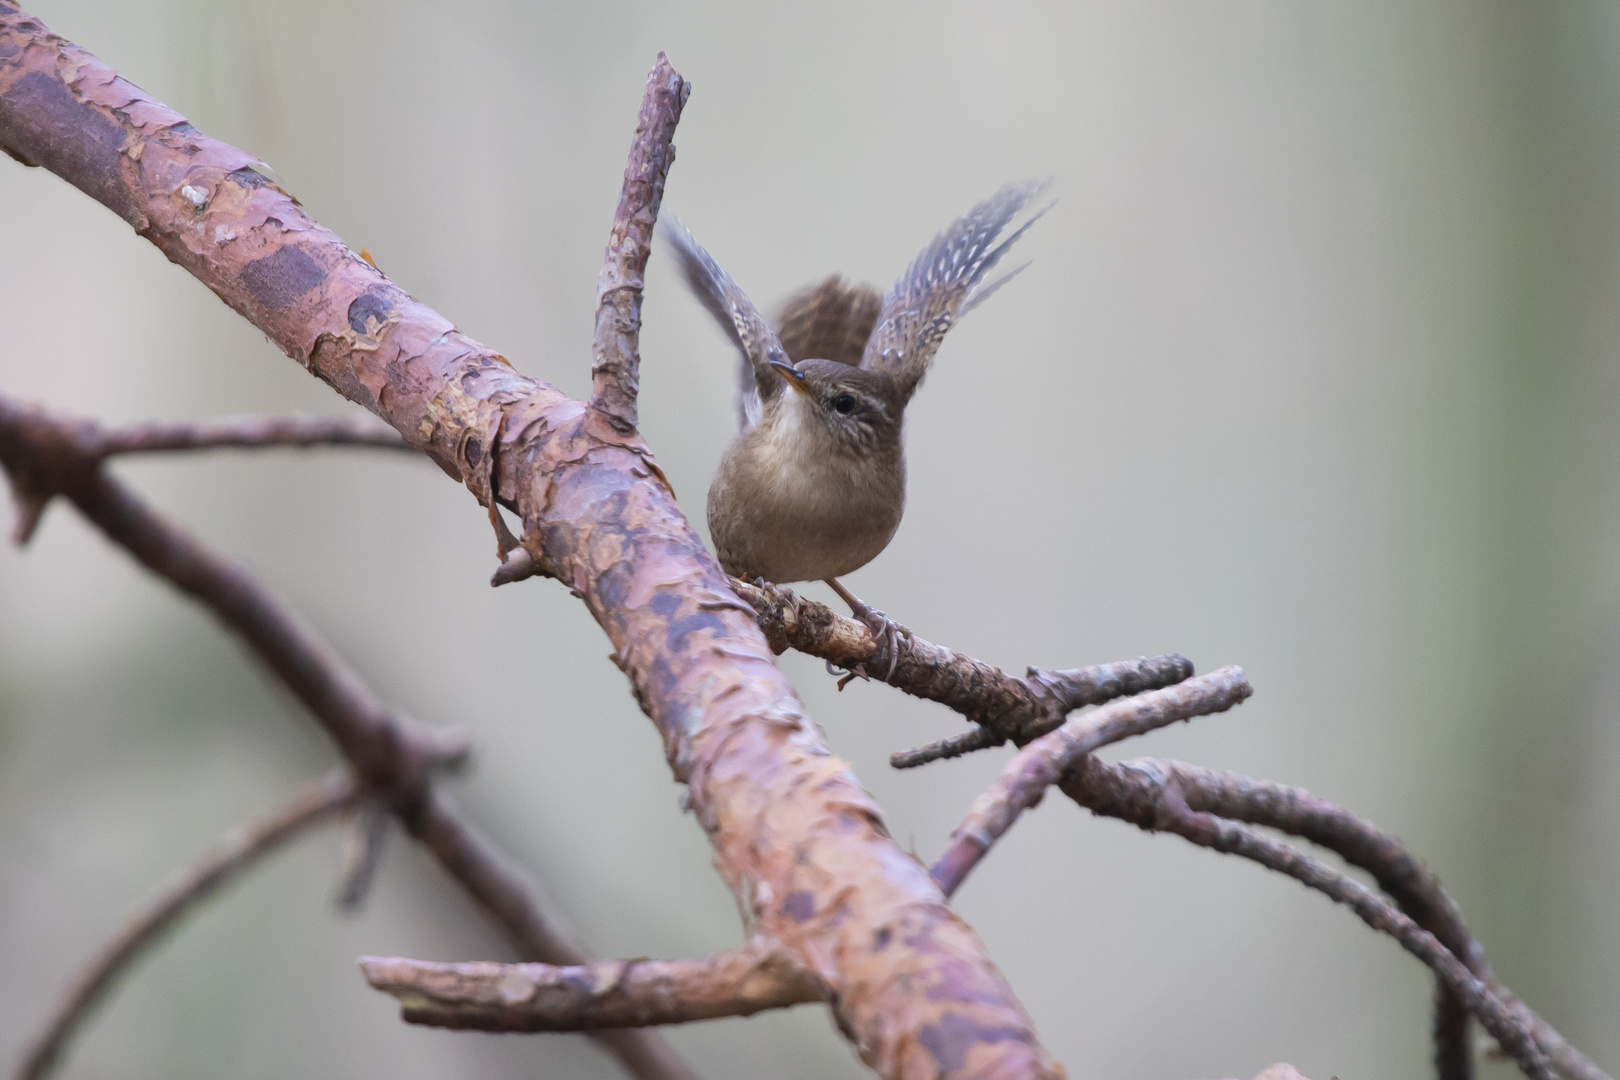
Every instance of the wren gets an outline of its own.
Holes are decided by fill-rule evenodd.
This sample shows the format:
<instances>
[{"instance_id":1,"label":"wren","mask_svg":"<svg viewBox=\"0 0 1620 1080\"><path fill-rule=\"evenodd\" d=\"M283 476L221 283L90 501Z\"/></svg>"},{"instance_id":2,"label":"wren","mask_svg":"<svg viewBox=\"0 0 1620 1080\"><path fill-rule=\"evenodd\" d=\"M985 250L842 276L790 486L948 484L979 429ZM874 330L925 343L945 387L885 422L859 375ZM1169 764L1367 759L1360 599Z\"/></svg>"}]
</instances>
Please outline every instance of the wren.
<instances>
[{"instance_id":1,"label":"wren","mask_svg":"<svg viewBox=\"0 0 1620 1080\"><path fill-rule=\"evenodd\" d=\"M884 296L868 285L848 285L834 275L786 300L774 328L722 268L677 219L667 218L663 229L688 284L739 350L738 433L725 452L707 495L708 522L719 564L732 576L780 583L821 579L849 604L854 615L888 640L891 677L898 657L897 636L910 632L859 600L836 580L866 565L886 548L901 523L905 500L904 415L947 330L1027 264L986 283L987 274L1048 206L997 243L1003 231L1046 185L1027 183L1005 186L952 223L921 252Z\"/></svg>"}]
</instances>

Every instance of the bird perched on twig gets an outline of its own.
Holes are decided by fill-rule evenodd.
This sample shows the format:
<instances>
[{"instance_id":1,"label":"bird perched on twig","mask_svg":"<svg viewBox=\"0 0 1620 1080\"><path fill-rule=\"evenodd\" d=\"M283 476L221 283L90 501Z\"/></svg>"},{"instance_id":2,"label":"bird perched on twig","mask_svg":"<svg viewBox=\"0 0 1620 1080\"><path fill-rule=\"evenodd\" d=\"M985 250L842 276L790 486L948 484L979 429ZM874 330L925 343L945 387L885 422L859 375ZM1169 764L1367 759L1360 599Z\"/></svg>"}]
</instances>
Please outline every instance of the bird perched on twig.
<instances>
[{"instance_id":1,"label":"bird perched on twig","mask_svg":"<svg viewBox=\"0 0 1620 1080\"><path fill-rule=\"evenodd\" d=\"M892 676L898 635L910 632L859 600L836 579L863 567L886 547L900 524L905 498L904 412L949 327L1025 266L986 283L985 276L1046 208L997 243L1003 231L1046 185L1028 183L1005 186L955 221L923 250L883 297L869 285L847 285L835 275L787 300L774 330L737 285L677 219L667 218L664 228L688 284L742 353L738 397L739 433L724 454L708 494L708 520L719 563L732 576L783 583L822 579L849 604L854 615L889 640Z\"/></svg>"}]
</instances>

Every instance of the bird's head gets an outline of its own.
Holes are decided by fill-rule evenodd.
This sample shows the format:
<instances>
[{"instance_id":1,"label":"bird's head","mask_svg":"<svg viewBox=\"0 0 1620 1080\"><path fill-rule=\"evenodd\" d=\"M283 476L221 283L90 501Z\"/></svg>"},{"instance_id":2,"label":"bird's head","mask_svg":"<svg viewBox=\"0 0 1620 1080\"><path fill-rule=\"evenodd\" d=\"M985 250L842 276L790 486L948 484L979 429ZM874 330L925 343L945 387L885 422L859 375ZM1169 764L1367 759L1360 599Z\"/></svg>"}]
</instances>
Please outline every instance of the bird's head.
<instances>
[{"instance_id":1,"label":"bird's head","mask_svg":"<svg viewBox=\"0 0 1620 1080\"><path fill-rule=\"evenodd\" d=\"M795 413L800 421L808 420L811 433L823 429L838 449L864 456L899 442L905 402L892 376L825 359L804 359L793 365L779 360L770 361L789 391L781 395L780 406Z\"/></svg>"}]
</instances>

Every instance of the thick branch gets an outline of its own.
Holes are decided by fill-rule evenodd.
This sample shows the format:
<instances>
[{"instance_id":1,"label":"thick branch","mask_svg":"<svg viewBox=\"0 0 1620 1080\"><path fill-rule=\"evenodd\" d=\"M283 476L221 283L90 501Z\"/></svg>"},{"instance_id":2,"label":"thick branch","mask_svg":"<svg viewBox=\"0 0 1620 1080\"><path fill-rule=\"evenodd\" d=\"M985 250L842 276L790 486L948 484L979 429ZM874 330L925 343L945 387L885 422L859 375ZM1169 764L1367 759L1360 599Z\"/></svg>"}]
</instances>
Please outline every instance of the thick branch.
<instances>
[{"instance_id":1,"label":"thick branch","mask_svg":"<svg viewBox=\"0 0 1620 1080\"><path fill-rule=\"evenodd\" d=\"M1074 669L1048 671L1032 667L1022 679L968 656L915 636L898 638L899 657L890 658L888 643L859 621L839 614L823 604L795 594L791 589L763 582L749 583L733 578L730 585L751 608L775 653L791 648L850 669L859 664L870 673L893 669L886 682L912 696L941 703L986 729L946 741L959 748L941 751L946 744L895 754L890 763L903 768L1012 740L1022 743L1057 728L1072 710L1180 682L1194 673L1192 663L1179 655L1150 657Z\"/></svg>"},{"instance_id":2,"label":"thick branch","mask_svg":"<svg viewBox=\"0 0 1620 1080\"><path fill-rule=\"evenodd\" d=\"M600 411L619 432L636 430L639 381L639 345L640 313L646 263L668 173L675 156L673 134L691 89L660 51L647 81L599 281L593 355L591 407Z\"/></svg>"},{"instance_id":3,"label":"thick branch","mask_svg":"<svg viewBox=\"0 0 1620 1080\"><path fill-rule=\"evenodd\" d=\"M945 894L951 895L999 837L1004 835L1024 810L1036 804L1075 762L1103 746L1193 717L1224 712L1252 695L1252 689L1240 667L1228 666L1178 684L1109 703L1088 714L1072 718L1058 728L1028 743L1009 763L993 786L977 798L961 825L952 834L951 842L930 872Z\"/></svg>"},{"instance_id":4,"label":"thick branch","mask_svg":"<svg viewBox=\"0 0 1620 1080\"><path fill-rule=\"evenodd\" d=\"M749 612L688 524L645 443L594 409L519 374L503 359L389 281L254 169L252 156L209 138L97 61L0 1L0 148L56 172L113 210L316 375L380 416L488 503L496 499L522 516L524 544L542 571L577 591L606 632L642 706L658 727L670 765L715 848L715 860L753 931L776 938L826 985L839 1025L879 1074L892 1078L1058 1075L1023 1008L974 935L919 866L892 841L877 806L801 707Z\"/></svg>"},{"instance_id":5,"label":"thick branch","mask_svg":"<svg viewBox=\"0 0 1620 1080\"><path fill-rule=\"evenodd\" d=\"M359 789L349 769L340 769L302 789L293 799L264 817L232 831L218 846L160 891L145 907L131 917L82 969L49 1020L45 1030L30 1044L13 1076L14 1080L38 1080L48 1074L65 1046L92 1008L102 999L120 975L182 917L246 869L304 831L321 822L354 801Z\"/></svg>"},{"instance_id":6,"label":"thick branch","mask_svg":"<svg viewBox=\"0 0 1620 1080\"><path fill-rule=\"evenodd\" d=\"M213 448L308 447L327 445L359 446L414 451L393 429L364 417L327 417L293 414L277 416L261 415L228 417L197 423L154 422L104 429L92 450L102 456L133 453L192 450Z\"/></svg>"},{"instance_id":7,"label":"thick branch","mask_svg":"<svg viewBox=\"0 0 1620 1080\"><path fill-rule=\"evenodd\" d=\"M587 955L541 911L519 877L451 811L432 783L431 768L465 754L466 742L406 725L308 624L281 603L244 570L157 514L106 473L93 449L98 428L88 421L59 419L0 394L0 461L17 486L65 496L111 540L147 567L203 604L282 680L332 738L367 787L495 919L523 958L565 964L585 962ZM645 1032L604 1032L596 1036L633 1074L646 1080L692 1080L693 1074L665 1043Z\"/></svg>"},{"instance_id":8,"label":"thick branch","mask_svg":"<svg viewBox=\"0 0 1620 1080\"><path fill-rule=\"evenodd\" d=\"M647 960L599 961L584 966L558 967L540 964L430 963L400 958L363 957L359 963L370 985L398 997L406 1021L431 1026L492 1031L578 1031L609 1027L632 1028L754 1014L760 1011L825 1000L824 988L779 947L763 940L700 960L658 961Z\"/></svg>"}]
</instances>

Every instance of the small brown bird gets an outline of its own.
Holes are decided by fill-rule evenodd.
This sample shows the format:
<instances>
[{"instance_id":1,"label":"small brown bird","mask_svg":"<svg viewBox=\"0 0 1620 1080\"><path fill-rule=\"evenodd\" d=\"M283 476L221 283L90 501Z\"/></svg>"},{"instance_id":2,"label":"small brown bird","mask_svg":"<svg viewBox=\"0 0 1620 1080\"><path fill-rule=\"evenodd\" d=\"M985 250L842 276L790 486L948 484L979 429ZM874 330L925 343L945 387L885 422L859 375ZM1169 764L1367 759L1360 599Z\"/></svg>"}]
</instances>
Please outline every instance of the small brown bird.
<instances>
[{"instance_id":1,"label":"small brown bird","mask_svg":"<svg viewBox=\"0 0 1620 1080\"><path fill-rule=\"evenodd\" d=\"M726 451L708 493L708 522L720 564L730 575L782 583L821 579L849 604L854 615L889 638L892 674L898 634L908 632L843 588L837 578L863 567L885 548L900 525L905 499L904 412L949 327L1025 266L984 284L984 277L1045 210L1038 212L998 244L998 236L1046 185L1029 183L1005 186L938 234L883 297L869 285L846 285L835 275L796 294L784 304L775 330L706 250L672 217L664 227L688 284L740 350L739 433Z\"/></svg>"}]
</instances>

